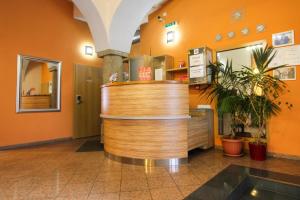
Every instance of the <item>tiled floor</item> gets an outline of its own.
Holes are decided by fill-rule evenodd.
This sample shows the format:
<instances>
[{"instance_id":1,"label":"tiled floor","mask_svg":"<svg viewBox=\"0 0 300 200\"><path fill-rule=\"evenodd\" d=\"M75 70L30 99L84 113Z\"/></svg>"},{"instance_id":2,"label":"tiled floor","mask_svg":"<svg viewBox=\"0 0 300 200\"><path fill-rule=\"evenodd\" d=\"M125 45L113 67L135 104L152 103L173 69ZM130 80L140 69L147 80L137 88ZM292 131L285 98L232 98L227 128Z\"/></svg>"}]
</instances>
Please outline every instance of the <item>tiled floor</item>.
<instances>
[{"instance_id":1,"label":"tiled floor","mask_svg":"<svg viewBox=\"0 0 300 200\"><path fill-rule=\"evenodd\" d=\"M150 199L157 200L171 200L182 199L204 183L225 167L232 163L286 173L294 175L300 175L300 161L271 158L264 162L258 162L252 161L246 156L239 158L232 158L224 157L221 152L212 150L193 153L190 160L189 164L179 167L147 167L122 164L109 160L105 158L103 152L95 152L79 153L75 152L83 141L76 141L27 149L0 152L0 199L6 200L15 199L59 199L83 199L112 200L116 199L127 200L131 199L144 200Z\"/></svg>"}]
</instances>

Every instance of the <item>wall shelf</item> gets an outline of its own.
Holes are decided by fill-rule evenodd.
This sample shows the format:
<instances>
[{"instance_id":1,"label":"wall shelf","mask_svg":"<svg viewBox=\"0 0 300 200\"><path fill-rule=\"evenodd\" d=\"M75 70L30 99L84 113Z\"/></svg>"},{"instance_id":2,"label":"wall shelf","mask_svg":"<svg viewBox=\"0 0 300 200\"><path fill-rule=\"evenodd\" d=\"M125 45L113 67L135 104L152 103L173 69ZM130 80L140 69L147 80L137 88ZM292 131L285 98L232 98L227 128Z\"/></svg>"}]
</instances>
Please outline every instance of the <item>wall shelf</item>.
<instances>
[{"instance_id":1,"label":"wall shelf","mask_svg":"<svg viewBox=\"0 0 300 200\"><path fill-rule=\"evenodd\" d=\"M172 72L183 71L188 69L188 67L183 67L181 68L177 68L169 69L165 70L168 72Z\"/></svg>"}]
</instances>

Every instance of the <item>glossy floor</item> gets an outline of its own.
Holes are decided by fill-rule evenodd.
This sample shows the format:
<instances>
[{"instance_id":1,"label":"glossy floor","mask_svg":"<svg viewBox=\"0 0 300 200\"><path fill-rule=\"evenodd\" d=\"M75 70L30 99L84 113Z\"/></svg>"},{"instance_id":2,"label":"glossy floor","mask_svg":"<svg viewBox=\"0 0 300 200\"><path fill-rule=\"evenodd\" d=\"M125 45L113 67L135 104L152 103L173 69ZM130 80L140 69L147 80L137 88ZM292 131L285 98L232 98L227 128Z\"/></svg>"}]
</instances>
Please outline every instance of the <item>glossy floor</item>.
<instances>
[{"instance_id":1,"label":"glossy floor","mask_svg":"<svg viewBox=\"0 0 300 200\"><path fill-rule=\"evenodd\" d=\"M200 151L192 153L189 164L179 167L148 167L123 164L106 159L103 152L76 152L83 140L75 141L32 148L0 152L0 199L74 199L95 199L99 200L110 199L134 199L141 200L145 199L154 200L160 199L165 200L171 200L182 199L199 187L221 170L230 164L236 164L296 175L300 175L300 161L271 158L264 162L258 162L252 161L246 156L239 158L232 158L224 157L220 151L211 150L205 151Z\"/></svg>"}]
</instances>

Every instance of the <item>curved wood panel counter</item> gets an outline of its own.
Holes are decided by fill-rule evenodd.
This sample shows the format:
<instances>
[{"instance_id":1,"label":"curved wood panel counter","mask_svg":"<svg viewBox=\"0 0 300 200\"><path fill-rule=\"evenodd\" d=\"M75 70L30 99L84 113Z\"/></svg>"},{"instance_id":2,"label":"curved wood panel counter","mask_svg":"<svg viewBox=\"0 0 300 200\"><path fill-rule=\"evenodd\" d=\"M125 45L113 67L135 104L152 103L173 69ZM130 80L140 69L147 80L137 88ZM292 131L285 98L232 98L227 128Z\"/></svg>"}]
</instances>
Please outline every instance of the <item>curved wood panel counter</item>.
<instances>
[{"instance_id":1,"label":"curved wood panel counter","mask_svg":"<svg viewBox=\"0 0 300 200\"><path fill-rule=\"evenodd\" d=\"M104 138L104 148L106 152L115 156L128 158L141 159L160 159L187 158L187 120L189 117L189 110L188 85L175 81L142 81L140 82L128 82L107 84L102 86L101 118L103 118Z\"/></svg>"}]
</instances>

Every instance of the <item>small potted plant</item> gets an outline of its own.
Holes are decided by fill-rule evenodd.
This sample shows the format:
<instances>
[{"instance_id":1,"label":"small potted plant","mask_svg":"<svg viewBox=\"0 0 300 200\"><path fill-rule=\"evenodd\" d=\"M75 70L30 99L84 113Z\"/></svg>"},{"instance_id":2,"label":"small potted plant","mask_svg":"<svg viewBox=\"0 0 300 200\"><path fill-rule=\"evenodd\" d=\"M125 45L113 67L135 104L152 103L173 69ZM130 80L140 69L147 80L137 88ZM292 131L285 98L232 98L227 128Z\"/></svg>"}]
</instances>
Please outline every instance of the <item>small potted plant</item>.
<instances>
[{"instance_id":1,"label":"small potted plant","mask_svg":"<svg viewBox=\"0 0 300 200\"><path fill-rule=\"evenodd\" d=\"M246 67L242 68L240 82L245 86L247 93L245 96L247 96L249 104L250 105L249 110L251 118L251 122L253 126L257 127L257 132L252 133L254 140L253 142L249 142L249 147L250 155L251 159L261 161L266 159L267 148L266 137L266 128L268 120L273 116L275 116L280 113L282 101L281 103L280 97L286 92L289 92L285 83L277 78L270 75L271 71L281 68L286 67L286 65L269 68L269 65L275 56L274 49L271 47L266 46L265 48L258 48L253 50L253 57L255 62L256 68ZM284 103L290 110L293 106L290 102Z\"/></svg>"}]
</instances>

